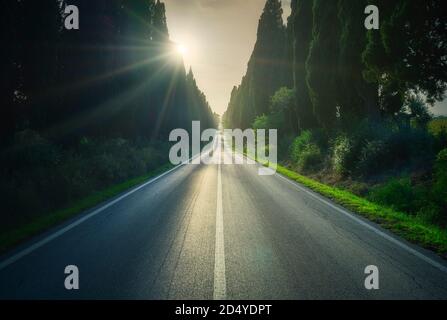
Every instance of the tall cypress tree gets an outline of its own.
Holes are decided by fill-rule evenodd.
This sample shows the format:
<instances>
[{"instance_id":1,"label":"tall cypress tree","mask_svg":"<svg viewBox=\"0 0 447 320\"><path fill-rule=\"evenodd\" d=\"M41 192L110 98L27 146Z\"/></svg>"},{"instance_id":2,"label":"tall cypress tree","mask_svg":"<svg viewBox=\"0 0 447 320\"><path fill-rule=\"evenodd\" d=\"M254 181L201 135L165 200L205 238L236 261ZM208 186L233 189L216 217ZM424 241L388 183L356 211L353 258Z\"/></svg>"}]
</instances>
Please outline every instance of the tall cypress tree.
<instances>
[{"instance_id":1,"label":"tall cypress tree","mask_svg":"<svg viewBox=\"0 0 447 320\"><path fill-rule=\"evenodd\" d=\"M19 113L17 112L20 105L25 102L25 97L23 94L23 84L21 80L23 77L21 66L21 43L17 40L21 39L20 32L24 22L22 14L22 3L18 1L5 1L2 5L0 12L0 40L2 44L0 51L0 86L1 90L0 101L0 143L6 143L11 137L18 124Z\"/></svg>"},{"instance_id":2,"label":"tall cypress tree","mask_svg":"<svg viewBox=\"0 0 447 320\"><path fill-rule=\"evenodd\" d=\"M169 35L166 18L165 7L164 3L162 3L158 0L157 0L156 5L155 3L154 9L152 25L152 38L154 41L161 42L165 42L169 40Z\"/></svg>"},{"instance_id":3,"label":"tall cypress tree","mask_svg":"<svg viewBox=\"0 0 447 320\"><path fill-rule=\"evenodd\" d=\"M381 26L380 31L371 30L368 34L367 46L363 56L366 66L365 75L368 80L380 84L380 106L383 113L392 115L399 111L406 102L408 96L416 92L425 95L430 103L443 98L447 80L447 65L445 61L447 54L447 21L445 17L447 13L444 1L438 0L427 1L393 0L388 1L381 0L378 4L381 9Z\"/></svg>"},{"instance_id":4,"label":"tall cypress tree","mask_svg":"<svg viewBox=\"0 0 447 320\"><path fill-rule=\"evenodd\" d=\"M334 128L336 120L338 100L337 95L337 66L339 46L339 32L337 14L337 1L314 0L313 7L313 30L312 35L313 39L310 46L309 56L306 63L307 77L307 82L315 116L318 120L321 126L327 130Z\"/></svg>"},{"instance_id":5,"label":"tall cypress tree","mask_svg":"<svg viewBox=\"0 0 447 320\"><path fill-rule=\"evenodd\" d=\"M296 98L295 104L296 104L295 110L297 119L297 125L300 130L312 128L316 126L316 120L313 113L313 107L309 97L309 93L306 81L306 60L309 54L310 46L312 38L312 28L313 26L312 11L313 0L294 0L292 3L292 12L289 22L293 30L293 72L294 86Z\"/></svg>"},{"instance_id":6,"label":"tall cypress tree","mask_svg":"<svg viewBox=\"0 0 447 320\"><path fill-rule=\"evenodd\" d=\"M346 126L353 121L351 120L367 117L371 119L377 119L378 113L378 88L377 84L371 83L367 83L363 77L364 65L362 59L362 52L366 49L367 33L363 26L365 17L363 11L367 4L367 1L357 0L339 0L338 5L338 15L340 26L340 48L338 64L338 95L341 117Z\"/></svg>"},{"instance_id":7,"label":"tall cypress tree","mask_svg":"<svg viewBox=\"0 0 447 320\"><path fill-rule=\"evenodd\" d=\"M269 102L271 97L284 83L284 73L287 67L285 63L285 29L282 18L283 11L281 1L277 0L267 0L265 7L260 19L258 28L257 39L251 60L249 64L249 71L251 71L251 87L250 89L251 99L256 115L261 115L269 112Z\"/></svg>"},{"instance_id":8,"label":"tall cypress tree","mask_svg":"<svg viewBox=\"0 0 447 320\"><path fill-rule=\"evenodd\" d=\"M230 124L245 128L250 127L257 116L269 113L269 109L270 99L279 88L287 84L290 67L287 62L286 42L286 30L282 18L282 8L280 0L267 0L259 22L257 34L257 40L252 54L248 64L247 72L242 81L240 86L230 102L231 107L225 118L235 120Z\"/></svg>"}]
</instances>

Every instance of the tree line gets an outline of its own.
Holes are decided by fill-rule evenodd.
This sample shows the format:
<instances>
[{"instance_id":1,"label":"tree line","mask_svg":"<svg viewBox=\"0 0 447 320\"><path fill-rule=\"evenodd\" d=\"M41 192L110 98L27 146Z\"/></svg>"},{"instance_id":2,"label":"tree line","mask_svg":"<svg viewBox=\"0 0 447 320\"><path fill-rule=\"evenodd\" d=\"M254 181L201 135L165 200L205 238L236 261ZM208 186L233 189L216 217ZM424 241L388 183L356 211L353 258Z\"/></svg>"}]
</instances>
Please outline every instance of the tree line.
<instances>
[{"instance_id":1,"label":"tree line","mask_svg":"<svg viewBox=\"0 0 447 320\"><path fill-rule=\"evenodd\" d=\"M421 221L447 227L447 128L443 119L434 120L429 107L445 97L447 79L447 30L446 7L442 0L377 0L373 2L365 0L291 0L292 12L284 24L282 8L279 0L267 0L259 23L257 39L246 73L239 86L233 88L229 105L223 118L225 126L235 128L278 129L279 145L278 158L281 164L329 185L346 189L371 201L417 217ZM371 3L379 8L379 29L367 30L365 26L366 8Z\"/></svg>"},{"instance_id":2,"label":"tree line","mask_svg":"<svg viewBox=\"0 0 447 320\"><path fill-rule=\"evenodd\" d=\"M191 130L191 121L199 120L203 129L215 126L215 118L205 97L198 87L192 71L186 72L182 58L169 38L164 3L153 0L10 0L0 2L0 37L2 45L0 51L0 199L4 205L0 217L0 249L43 230L105 200L119 190L124 190L162 171L169 162L169 132L177 127ZM79 10L79 30L65 28L66 5L75 5Z\"/></svg>"},{"instance_id":3,"label":"tree line","mask_svg":"<svg viewBox=\"0 0 447 320\"><path fill-rule=\"evenodd\" d=\"M15 133L27 129L35 130L54 141L66 143L79 140L82 136L167 139L167 133L174 128L190 128L192 120L201 120L204 127L214 127L214 116L203 93L199 89L192 73L185 70L182 57L175 51L175 44L170 41L165 13L165 5L158 0L63 0L22 1L12 0L3 2L0 14L2 48L0 52L1 76L1 135L3 144L10 142ZM64 26L64 9L68 4L77 6L80 13L80 30L66 30Z\"/></svg>"},{"instance_id":4,"label":"tree line","mask_svg":"<svg viewBox=\"0 0 447 320\"><path fill-rule=\"evenodd\" d=\"M340 0L334 1L312 0L295 0L291 2L292 12L286 24L283 23L281 0L267 0L259 24L256 44L248 65L247 72L240 85L233 89L225 120L230 127L250 128L257 117L271 113L270 102L275 92L282 87L293 88L293 99L284 111L290 124L290 130L295 133L314 128L323 128L327 131L348 127L354 122L365 118L376 120L395 116L410 105L417 97L429 104L442 100L446 89L447 73L447 23L445 19L446 8L440 0L423 1L413 0L378 0L373 3L380 9L380 30L368 30L364 28L365 8L373 2L364 0Z\"/></svg>"}]
</instances>

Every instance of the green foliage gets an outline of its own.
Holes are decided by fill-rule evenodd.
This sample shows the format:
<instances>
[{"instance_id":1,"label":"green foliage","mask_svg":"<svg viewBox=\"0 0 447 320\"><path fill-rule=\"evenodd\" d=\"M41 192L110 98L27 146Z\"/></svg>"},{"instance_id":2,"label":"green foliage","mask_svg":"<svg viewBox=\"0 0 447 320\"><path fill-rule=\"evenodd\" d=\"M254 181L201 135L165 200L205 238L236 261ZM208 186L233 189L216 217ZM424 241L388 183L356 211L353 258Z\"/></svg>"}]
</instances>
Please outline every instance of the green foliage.
<instances>
[{"instance_id":1,"label":"green foliage","mask_svg":"<svg viewBox=\"0 0 447 320\"><path fill-rule=\"evenodd\" d=\"M312 11L313 3L309 0L297 0L292 2L291 15L289 19L289 28L292 29L291 42L293 49L293 56L292 60L293 66L293 82L295 93L295 107L290 114L291 118L296 119L296 126L297 130L304 130L314 128L316 124L316 120L314 115L307 85L305 67L312 39L313 19Z\"/></svg>"},{"instance_id":2,"label":"green foliage","mask_svg":"<svg viewBox=\"0 0 447 320\"><path fill-rule=\"evenodd\" d=\"M275 92L271 99L270 110L273 113L278 113L288 111L292 108L293 108L294 98L295 95L294 90L290 89L286 87L282 87Z\"/></svg>"},{"instance_id":3,"label":"green foliage","mask_svg":"<svg viewBox=\"0 0 447 320\"><path fill-rule=\"evenodd\" d=\"M322 164L323 160L323 155L319 147L316 143L313 133L310 131L303 131L293 142L290 149L291 158L300 170L311 170L316 168Z\"/></svg>"},{"instance_id":4,"label":"green foliage","mask_svg":"<svg viewBox=\"0 0 447 320\"><path fill-rule=\"evenodd\" d=\"M224 117L227 124L231 127L245 129L251 126L257 117L270 112L271 98L275 93L279 89L285 85L290 85L287 83L288 75L288 64L284 62L288 59L286 52L286 30L283 23L282 16L282 8L281 1L277 0L267 0L259 22L257 34L257 40L253 52L249 61L247 71L241 82L240 86L233 88L229 105Z\"/></svg>"},{"instance_id":5,"label":"green foliage","mask_svg":"<svg viewBox=\"0 0 447 320\"><path fill-rule=\"evenodd\" d=\"M333 129L336 121L337 91L337 74L334 69L337 64L339 44L339 27L337 15L333 13L337 11L337 1L313 0L313 39L310 45L309 54L306 62L307 82L310 97L313 107L314 113L319 122L320 126L327 130Z\"/></svg>"},{"instance_id":6,"label":"green foliage","mask_svg":"<svg viewBox=\"0 0 447 320\"><path fill-rule=\"evenodd\" d=\"M346 135L341 135L336 137L333 144L333 168L335 172L341 175L346 175L352 172L358 159L357 149L353 140Z\"/></svg>"},{"instance_id":7,"label":"green foliage","mask_svg":"<svg viewBox=\"0 0 447 320\"><path fill-rule=\"evenodd\" d=\"M171 165L166 165L155 170L146 175L131 179L119 184L111 186L97 192L95 192L73 203L68 207L40 216L35 217L29 221L25 221L17 228L4 231L0 229L0 253L5 251L23 241L63 222L76 215L128 190L133 187L145 182L149 179L169 169Z\"/></svg>"},{"instance_id":8,"label":"green foliage","mask_svg":"<svg viewBox=\"0 0 447 320\"><path fill-rule=\"evenodd\" d=\"M10 31L1 33L1 42L9 45L1 53L1 69L0 86L2 94L0 116L2 123L0 134L2 146L10 143L16 132L27 128L44 133L50 140L65 144L77 141L83 136L104 137L111 138L121 136L131 139L142 137L156 139L164 137L174 128L190 128L192 120L200 120L203 128L215 127L213 114L204 95L199 89L191 76L186 74L182 57L174 54L174 46L169 37L164 4L157 0L134 1L112 0L74 0L70 1L46 0L41 3L34 1L10 1L2 6L0 13L1 29ZM77 6L82 14L82 32L67 30L63 27L63 9L68 4Z\"/></svg>"},{"instance_id":9,"label":"green foliage","mask_svg":"<svg viewBox=\"0 0 447 320\"><path fill-rule=\"evenodd\" d=\"M391 170L398 170L415 168L420 169L429 169L434 159L433 150L435 141L425 130L406 125L396 126L393 122L378 124L365 121L357 125L348 133L340 133L333 139L331 144L332 150L332 167L335 172L343 176L351 175L368 177L368 176Z\"/></svg>"},{"instance_id":10,"label":"green foliage","mask_svg":"<svg viewBox=\"0 0 447 320\"><path fill-rule=\"evenodd\" d=\"M286 117L291 108L293 108L294 96L294 91L286 87L282 87L272 96L269 108L270 112L267 116L264 114L255 118L255 120L251 126L255 129L274 129L278 130L279 137L281 141L285 136L293 134L293 124L290 118Z\"/></svg>"},{"instance_id":11,"label":"green foliage","mask_svg":"<svg viewBox=\"0 0 447 320\"><path fill-rule=\"evenodd\" d=\"M347 191L332 187L298 174L286 168L279 165L278 172L283 175L288 177L333 200L346 208L382 225L410 241L434 250L440 254L445 254L447 251L447 233L445 229L436 226L420 219L392 209L388 207L379 205L357 196Z\"/></svg>"},{"instance_id":12,"label":"green foliage","mask_svg":"<svg viewBox=\"0 0 447 320\"><path fill-rule=\"evenodd\" d=\"M443 61L447 53L446 38L447 23L443 9L445 3L441 0L433 0L428 3L420 1L404 0L380 0L376 5L380 7L381 23L380 33L375 30L369 32L367 45L362 57L366 67L365 74L369 80L378 83L382 88L381 92L382 110L391 115L400 110L406 98L415 92L424 94L430 102L441 100L446 89L447 74L446 70L447 66Z\"/></svg>"},{"instance_id":13,"label":"green foliage","mask_svg":"<svg viewBox=\"0 0 447 320\"><path fill-rule=\"evenodd\" d=\"M270 127L270 120L268 116L264 115L256 117L256 118L252 126L254 130L265 129L269 129Z\"/></svg>"},{"instance_id":14,"label":"green foliage","mask_svg":"<svg viewBox=\"0 0 447 320\"><path fill-rule=\"evenodd\" d=\"M388 206L396 210L416 215L421 219L430 223L441 225L446 225L447 221L447 149L440 152L436 160L434 174L434 179L432 187L426 183L424 184L416 184L412 182L410 178L393 179L382 185L375 187L368 196L368 199L379 204Z\"/></svg>"},{"instance_id":15,"label":"green foliage","mask_svg":"<svg viewBox=\"0 0 447 320\"><path fill-rule=\"evenodd\" d=\"M428 132L432 135L434 136L435 140L434 147L435 145L435 150L439 152L440 151L446 148L447 148L447 118L438 118L430 121L428 125Z\"/></svg>"},{"instance_id":16,"label":"green foliage","mask_svg":"<svg viewBox=\"0 0 447 320\"><path fill-rule=\"evenodd\" d=\"M430 121L428 127L429 132L434 135L438 135L443 133L447 133L447 118L441 117L442 118L437 118Z\"/></svg>"},{"instance_id":17,"label":"green foliage","mask_svg":"<svg viewBox=\"0 0 447 320\"><path fill-rule=\"evenodd\" d=\"M386 160L385 163L392 167L398 167L408 165L423 167L430 167L433 160L434 160L433 147L433 140L426 130L415 129L410 127L403 127L396 130L391 131L386 142L387 146L390 151Z\"/></svg>"},{"instance_id":18,"label":"green foliage","mask_svg":"<svg viewBox=\"0 0 447 320\"><path fill-rule=\"evenodd\" d=\"M361 54L365 48L367 41L367 33L364 28L357 27L363 24L365 19L364 10L368 1L360 0L338 0L338 17L340 25L339 54L337 63L338 85L337 99L339 103L341 120L346 124L356 118L377 118L379 110L377 103L378 95L378 89L377 84L368 84L363 77L364 66Z\"/></svg>"},{"instance_id":19,"label":"green foliage","mask_svg":"<svg viewBox=\"0 0 447 320\"><path fill-rule=\"evenodd\" d=\"M445 149L439 153L436 160L435 167L435 180L433 188L433 195L435 196L437 204L442 208L443 220L447 222L447 149Z\"/></svg>"},{"instance_id":20,"label":"green foliage","mask_svg":"<svg viewBox=\"0 0 447 320\"><path fill-rule=\"evenodd\" d=\"M382 186L374 188L369 195L368 199L373 202L393 208L395 210L409 213L414 211L414 202L419 200L416 199L416 194L412 186L409 178L404 179L394 179Z\"/></svg>"},{"instance_id":21,"label":"green foliage","mask_svg":"<svg viewBox=\"0 0 447 320\"><path fill-rule=\"evenodd\" d=\"M445 58L447 54L447 27L442 0L421 1L405 0L377 0L375 4L380 8L380 30L366 31L363 27L365 6L371 1L363 0L293 0L287 27L286 47L292 59L284 58L278 52L275 61L281 59L290 66L284 73L284 78L293 77L293 90L266 83L272 78L277 79L277 73L264 73L273 56L265 55L264 66L256 64L266 46L267 33L264 20L258 36L258 42L241 85L233 90L226 118L231 125L245 127L251 123L256 128L279 128L285 137L297 137L290 142L287 160L293 167L303 171L321 170L332 179L340 183L360 185L366 195L371 187L375 186L369 195L370 199L387 207L386 211L395 218L394 212L405 222L394 228L418 238L417 231L432 239L427 224L447 225L446 183L443 153L436 154L447 147L447 124L445 119L433 119L429 109L433 102L443 100L447 82ZM382 207L373 203L365 204L355 202L370 216L388 219L388 214L381 215ZM258 102L265 108L266 92L272 97L269 110L260 112ZM338 192L319 186L330 195L339 196ZM350 197L343 197L343 201L352 206ZM267 80L261 85L260 79Z\"/></svg>"},{"instance_id":22,"label":"green foliage","mask_svg":"<svg viewBox=\"0 0 447 320\"><path fill-rule=\"evenodd\" d=\"M431 113L429 112L428 107L421 97L417 96L409 99L408 107L410 114L412 124L417 128L427 130L429 124L433 117Z\"/></svg>"},{"instance_id":23,"label":"green foliage","mask_svg":"<svg viewBox=\"0 0 447 320\"><path fill-rule=\"evenodd\" d=\"M300 155L312 142L312 132L307 130L302 132L300 136L295 139L291 147L291 158L297 162L297 159L299 159Z\"/></svg>"},{"instance_id":24,"label":"green foliage","mask_svg":"<svg viewBox=\"0 0 447 320\"><path fill-rule=\"evenodd\" d=\"M375 140L371 141L367 141L361 150L359 160L357 166L357 172L364 175L376 174L382 170L384 166L384 160L388 155L390 151L387 146L385 142L381 140Z\"/></svg>"},{"instance_id":25,"label":"green foliage","mask_svg":"<svg viewBox=\"0 0 447 320\"><path fill-rule=\"evenodd\" d=\"M61 209L95 192L136 177L142 176L167 163L168 147L157 143L139 142L120 139L113 139L101 140L84 138L77 146L64 148L60 148L35 132L27 130L16 135L14 146L1 153L0 161L2 173L2 178L0 182L0 194L5 208L0 216L1 223L0 232L41 216L49 212Z\"/></svg>"}]
</instances>

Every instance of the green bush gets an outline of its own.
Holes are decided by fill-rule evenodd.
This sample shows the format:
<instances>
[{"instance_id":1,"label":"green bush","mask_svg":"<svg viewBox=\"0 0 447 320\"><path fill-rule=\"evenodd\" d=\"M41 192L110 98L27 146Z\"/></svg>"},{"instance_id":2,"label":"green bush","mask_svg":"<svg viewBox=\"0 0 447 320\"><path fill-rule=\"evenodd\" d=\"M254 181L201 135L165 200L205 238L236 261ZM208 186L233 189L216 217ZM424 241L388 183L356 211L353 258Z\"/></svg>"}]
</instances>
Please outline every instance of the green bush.
<instances>
[{"instance_id":1,"label":"green bush","mask_svg":"<svg viewBox=\"0 0 447 320\"><path fill-rule=\"evenodd\" d=\"M315 168L320 164L322 163L323 159L323 157L320 149L314 144L310 144L302 153L298 162L298 166L303 170L311 170Z\"/></svg>"},{"instance_id":2,"label":"green bush","mask_svg":"<svg viewBox=\"0 0 447 320\"><path fill-rule=\"evenodd\" d=\"M13 145L0 153L0 169L2 174L0 182L0 196L2 201L3 209L0 215L0 231L10 229L44 214L70 206L70 204L111 186L142 176L168 163L168 145L144 141L130 141L123 139L91 140L87 138L83 138L78 145L62 148L57 147L51 142L33 131L27 130L17 134Z\"/></svg>"},{"instance_id":3,"label":"green bush","mask_svg":"<svg viewBox=\"0 0 447 320\"><path fill-rule=\"evenodd\" d=\"M350 174L355 168L355 166L358 161L358 154L357 150L354 140L343 134L338 136L334 141L333 146L333 158L332 156L333 164L333 168L336 173L344 176Z\"/></svg>"},{"instance_id":4,"label":"green bush","mask_svg":"<svg viewBox=\"0 0 447 320\"><path fill-rule=\"evenodd\" d=\"M369 200L376 203L393 208L395 210L409 213L414 211L415 192L412 187L411 182L409 178L405 178L401 179L394 179L383 185L373 188L373 189L368 196Z\"/></svg>"},{"instance_id":5,"label":"green bush","mask_svg":"<svg viewBox=\"0 0 447 320\"><path fill-rule=\"evenodd\" d=\"M433 164L426 161L430 161L434 154L433 147L434 140L428 133L426 130L416 129L409 127L405 127L393 131L386 142L389 149L388 158L384 160L394 167L399 167L403 165L407 165L411 163L416 166L423 166L429 165Z\"/></svg>"},{"instance_id":6,"label":"green bush","mask_svg":"<svg viewBox=\"0 0 447 320\"><path fill-rule=\"evenodd\" d=\"M432 193L436 203L441 209L440 215L443 215L439 218L445 223L447 222L447 149L444 149L438 154L435 165L435 173L434 175L435 179Z\"/></svg>"},{"instance_id":7,"label":"green bush","mask_svg":"<svg viewBox=\"0 0 447 320\"><path fill-rule=\"evenodd\" d=\"M366 142L366 143L361 151L360 157L357 166L357 172L361 175L368 175L377 173L384 168L384 160L388 156L389 152L387 146L383 141L379 140L375 140Z\"/></svg>"},{"instance_id":8,"label":"green bush","mask_svg":"<svg viewBox=\"0 0 447 320\"><path fill-rule=\"evenodd\" d=\"M323 161L323 155L320 148L318 146L314 141L314 134L310 131L303 131L301 135L294 140L290 150L291 158L295 165L297 165L300 170L310 170L315 168L319 166Z\"/></svg>"},{"instance_id":9,"label":"green bush","mask_svg":"<svg viewBox=\"0 0 447 320\"><path fill-rule=\"evenodd\" d=\"M437 158L434 170L434 179L432 187L430 181L420 184L413 184L410 178L394 179L383 185L373 188L368 195L368 199L373 202L393 208L395 210L415 215L422 220L429 223L443 226L447 226L447 149L440 152Z\"/></svg>"},{"instance_id":10,"label":"green bush","mask_svg":"<svg viewBox=\"0 0 447 320\"><path fill-rule=\"evenodd\" d=\"M381 173L392 170L413 169L430 169L435 158L434 153L435 138L431 135L426 130L405 125L397 126L391 122L379 124L363 122L348 133L341 133L331 141L332 155L332 163L334 172L343 176L353 175L364 176Z\"/></svg>"},{"instance_id":11,"label":"green bush","mask_svg":"<svg viewBox=\"0 0 447 320\"><path fill-rule=\"evenodd\" d=\"M302 153L312 142L312 133L309 131L303 131L300 136L297 137L293 142L291 148L291 154L292 160L296 161L297 163Z\"/></svg>"},{"instance_id":12,"label":"green bush","mask_svg":"<svg viewBox=\"0 0 447 320\"><path fill-rule=\"evenodd\" d=\"M263 129L267 129L270 127L269 124L269 117L265 115L257 116L252 126L254 130Z\"/></svg>"}]
</instances>

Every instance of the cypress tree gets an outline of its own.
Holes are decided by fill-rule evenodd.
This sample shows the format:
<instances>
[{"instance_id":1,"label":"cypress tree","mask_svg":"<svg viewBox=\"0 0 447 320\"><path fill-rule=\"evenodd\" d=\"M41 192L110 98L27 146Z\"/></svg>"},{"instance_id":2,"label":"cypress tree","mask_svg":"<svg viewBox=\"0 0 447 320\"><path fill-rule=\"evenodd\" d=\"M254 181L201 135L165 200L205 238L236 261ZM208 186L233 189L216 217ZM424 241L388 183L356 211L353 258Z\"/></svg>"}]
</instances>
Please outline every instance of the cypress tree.
<instances>
[{"instance_id":1,"label":"cypress tree","mask_svg":"<svg viewBox=\"0 0 447 320\"><path fill-rule=\"evenodd\" d=\"M393 115L400 111L410 95L416 93L420 93L427 97L427 102L432 103L437 100L442 100L446 89L447 75L447 65L444 60L447 55L447 31L446 8L444 2L440 0L424 1L398 0L381 0L378 4L381 9L381 26L380 31L371 30L368 34L368 39L366 48L363 54L363 59L366 65L365 76L369 81L380 85L380 105L382 112L388 115Z\"/></svg>"},{"instance_id":2,"label":"cypress tree","mask_svg":"<svg viewBox=\"0 0 447 320\"><path fill-rule=\"evenodd\" d=\"M312 28L313 24L312 13L313 0L294 0L292 3L292 11L289 23L292 27L293 33L293 74L295 93L295 109L297 120L297 125L300 130L310 129L316 126L316 120L313 114L313 107L310 100L309 93L306 81L306 70L305 66L309 51L312 38Z\"/></svg>"},{"instance_id":3,"label":"cypress tree","mask_svg":"<svg viewBox=\"0 0 447 320\"><path fill-rule=\"evenodd\" d=\"M362 52L366 49L367 33L363 26L365 17L364 12L367 2L359 0L339 0L338 7L338 15L340 26L340 48L338 64L338 97L340 105L341 118L345 125L349 125L353 120L367 117L371 119L376 119L378 115L378 89L377 84L365 82L363 75L364 65L362 59Z\"/></svg>"},{"instance_id":4,"label":"cypress tree","mask_svg":"<svg viewBox=\"0 0 447 320\"><path fill-rule=\"evenodd\" d=\"M286 30L282 18L282 8L280 0L267 0L259 22L257 34L257 40L252 54L248 64L247 72L242 81L237 93L233 95L232 101L230 101L231 108L225 118L235 121L230 125L244 128L250 127L255 119L255 117L269 112L270 99L276 91L288 82L287 75L290 71L290 67L287 63L286 48Z\"/></svg>"},{"instance_id":5,"label":"cypress tree","mask_svg":"<svg viewBox=\"0 0 447 320\"><path fill-rule=\"evenodd\" d=\"M339 32L337 14L337 1L314 0L313 7L313 22L312 41L310 47L309 55L306 63L307 77L307 82L315 116L318 120L320 125L327 130L334 128L337 117L337 108L338 104L337 91L337 72L336 68L338 59L339 43Z\"/></svg>"}]
</instances>

